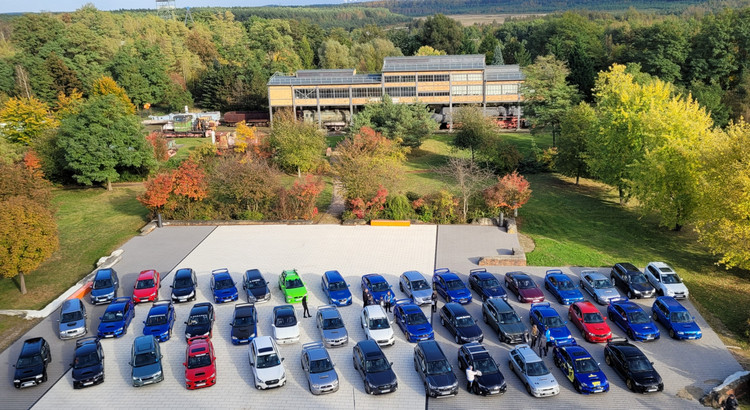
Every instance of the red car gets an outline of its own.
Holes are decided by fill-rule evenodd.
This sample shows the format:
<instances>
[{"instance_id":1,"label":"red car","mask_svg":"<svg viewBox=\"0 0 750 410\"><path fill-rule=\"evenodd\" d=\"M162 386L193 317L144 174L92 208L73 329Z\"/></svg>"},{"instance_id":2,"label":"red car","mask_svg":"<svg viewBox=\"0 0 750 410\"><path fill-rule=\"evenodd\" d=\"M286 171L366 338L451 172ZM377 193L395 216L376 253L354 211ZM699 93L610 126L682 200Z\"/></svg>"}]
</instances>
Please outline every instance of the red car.
<instances>
[{"instance_id":1,"label":"red car","mask_svg":"<svg viewBox=\"0 0 750 410\"><path fill-rule=\"evenodd\" d=\"M517 296L519 302L526 303L536 303L543 302L545 298L544 294L530 276L522 272L509 272L505 274L505 286L513 293Z\"/></svg>"},{"instance_id":2,"label":"red car","mask_svg":"<svg viewBox=\"0 0 750 410\"><path fill-rule=\"evenodd\" d=\"M212 386L216 383L216 370L214 349L209 336L197 336L188 339L188 344L186 356L186 361L182 364L186 367L185 374L186 386L189 390Z\"/></svg>"},{"instance_id":3,"label":"red car","mask_svg":"<svg viewBox=\"0 0 750 410\"><path fill-rule=\"evenodd\" d=\"M602 317L599 311L591 302L586 301L584 302L577 302L572 304L569 309L568 316L570 320L581 332L585 340L594 343L605 343L612 338L612 333L610 328L605 321L607 317Z\"/></svg>"},{"instance_id":4,"label":"red car","mask_svg":"<svg viewBox=\"0 0 750 410\"><path fill-rule=\"evenodd\" d=\"M158 300L158 291L160 287L160 273L154 270L144 270L139 275L134 286L133 297L134 303L145 302L150 302Z\"/></svg>"}]
</instances>

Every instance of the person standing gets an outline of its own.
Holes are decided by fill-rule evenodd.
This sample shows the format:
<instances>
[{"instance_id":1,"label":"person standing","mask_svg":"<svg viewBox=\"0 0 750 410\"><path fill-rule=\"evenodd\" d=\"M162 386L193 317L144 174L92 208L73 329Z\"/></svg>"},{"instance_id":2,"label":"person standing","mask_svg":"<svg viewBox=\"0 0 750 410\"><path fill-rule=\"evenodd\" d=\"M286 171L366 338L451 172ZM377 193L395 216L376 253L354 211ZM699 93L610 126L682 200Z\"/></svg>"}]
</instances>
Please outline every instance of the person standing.
<instances>
[{"instance_id":1,"label":"person standing","mask_svg":"<svg viewBox=\"0 0 750 410\"><path fill-rule=\"evenodd\" d=\"M385 297L381 297L380 301L380 305L384 312L386 312Z\"/></svg>"},{"instance_id":2,"label":"person standing","mask_svg":"<svg viewBox=\"0 0 750 410\"><path fill-rule=\"evenodd\" d=\"M302 299L302 305L304 310L303 313L303 318L307 318L312 316L311 315L308 308L307 301L307 295L304 295Z\"/></svg>"},{"instance_id":3,"label":"person standing","mask_svg":"<svg viewBox=\"0 0 750 410\"><path fill-rule=\"evenodd\" d=\"M437 292L433 290L431 298L431 305L432 313L436 313L437 307L437 298L438 300Z\"/></svg>"},{"instance_id":4,"label":"person standing","mask_svg":"<svg viewBox=\"0 0 750 410\"><path fill-rule=\"evenodd\" d=\"M544 343L544 356L545 358L548 354L549 348L554 345L554 342L551 335L550 329L549 328L545 331L544 336L544 340L540 342Z\"/></svg>"},{"instance_id":5,"label":"person standing","mask_svg":"<svg viewBox=\"0 0 750 410\"><path fill-rule=\"evenodd\" d=\"M391 300L389 297L385 302L385 306L386 312L390 313L391 311ZM387 298L387 294L385 297L384 295L384 299Z\"/></svg>"},{"instance_id":6,"label":"person standing","mask_svg":"<svg viewBox=\"0 0 750 410\"><path fill-rule=\"evenodd\" d=\"M539 330L536 324L533 324L531 329L530 336L530 346L532 349L536 346L539 336Z\"/></svg>"},{"instance_id":7,"label":"person standing","mask_svg":"<svg viewBox=\"0 0 750 410\"><path fill-rule=\"evenodd\" d=\"M363 307L366 307L368 304L368 300L367 295L365 291L365 290L362 291Z\"/></svg>"},{"instance_id":8,"label":"person standing","mask_svg":"<svg viewBox=\"0 0 750 410\"><path fill-rule=\"evenodd\" d=\"M475 377L478 376L482 376L482 372L477 370L475 371L471 365L466 368L467 388L470 394L471 392L472 394L474 383L475 385Z\"/></svg>"}]
</instances>

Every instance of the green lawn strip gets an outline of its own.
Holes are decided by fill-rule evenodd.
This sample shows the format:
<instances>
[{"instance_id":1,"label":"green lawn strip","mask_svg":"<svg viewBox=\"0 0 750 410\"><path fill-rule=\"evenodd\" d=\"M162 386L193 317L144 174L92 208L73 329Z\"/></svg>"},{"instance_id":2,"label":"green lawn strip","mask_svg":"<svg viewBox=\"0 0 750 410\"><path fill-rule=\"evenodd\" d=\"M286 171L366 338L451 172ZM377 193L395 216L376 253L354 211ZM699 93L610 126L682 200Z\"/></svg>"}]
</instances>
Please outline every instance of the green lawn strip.
<instances>
[{"instance_id":1,"label":"green lawn strip","mask_svg":"<svg viewBox=\"0 0 750 410\"><path fill-rule=\"evenodd\" d=\"M202 138L177 138L172 140L178 147L177 153L172 157L168 160L168 166L173 167L177 167L183 160L187 158L190 152L196 147L207 141L210 142L210 139Z\"/></svg>"}]
</instances>

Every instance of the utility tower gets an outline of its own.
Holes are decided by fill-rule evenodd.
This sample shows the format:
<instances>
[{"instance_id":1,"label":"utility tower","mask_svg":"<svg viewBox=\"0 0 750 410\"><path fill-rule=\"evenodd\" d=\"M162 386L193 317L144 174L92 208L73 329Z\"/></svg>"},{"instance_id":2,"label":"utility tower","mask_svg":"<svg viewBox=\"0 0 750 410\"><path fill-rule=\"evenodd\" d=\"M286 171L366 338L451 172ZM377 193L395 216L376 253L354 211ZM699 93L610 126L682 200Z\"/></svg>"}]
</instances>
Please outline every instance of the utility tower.
<instances>
[{"instance_id":1,"label":"utility tower","mask_svg":"<svg viewBox=\"0 0 750 410\"><path fill-rule=\"evenodd\" d=\"M157 15L165 20L172 20L176 19L174 11L176 7L175 4L175 0L156 0L156 7Z\"/></svg>"},{"instance_id":2,"label":"utility tower","mask_svg":"<svg viewBox=\"0 0 750 410\"><path fill-rule=\"evenodd\" d=\"M188 21L192 24L194 24L194 22L190 9L190 7L186 7L186 12L185 16L184 23L187 27L188 23Z\"/></svg>"}]
</instances>

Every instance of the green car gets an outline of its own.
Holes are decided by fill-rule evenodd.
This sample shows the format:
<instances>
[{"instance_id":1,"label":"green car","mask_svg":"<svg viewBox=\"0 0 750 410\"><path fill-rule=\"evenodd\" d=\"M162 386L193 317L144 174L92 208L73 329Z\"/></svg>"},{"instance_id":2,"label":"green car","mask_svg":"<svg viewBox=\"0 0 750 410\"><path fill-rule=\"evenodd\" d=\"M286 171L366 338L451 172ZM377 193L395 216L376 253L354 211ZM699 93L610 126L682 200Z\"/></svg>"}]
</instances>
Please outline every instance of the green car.
<instances>
[{"instance_id":1,"label":"green car","mask_svg":"<svg viewBox=\"0 0 750 410\"><path fill-rule=\"evenodd\" d=\"M279 288L284 294L286 303L300 302L307 293L307 290L301 278L298 274L296 270L284 270L279 277Z\"/></svg>"}]
</instances>

